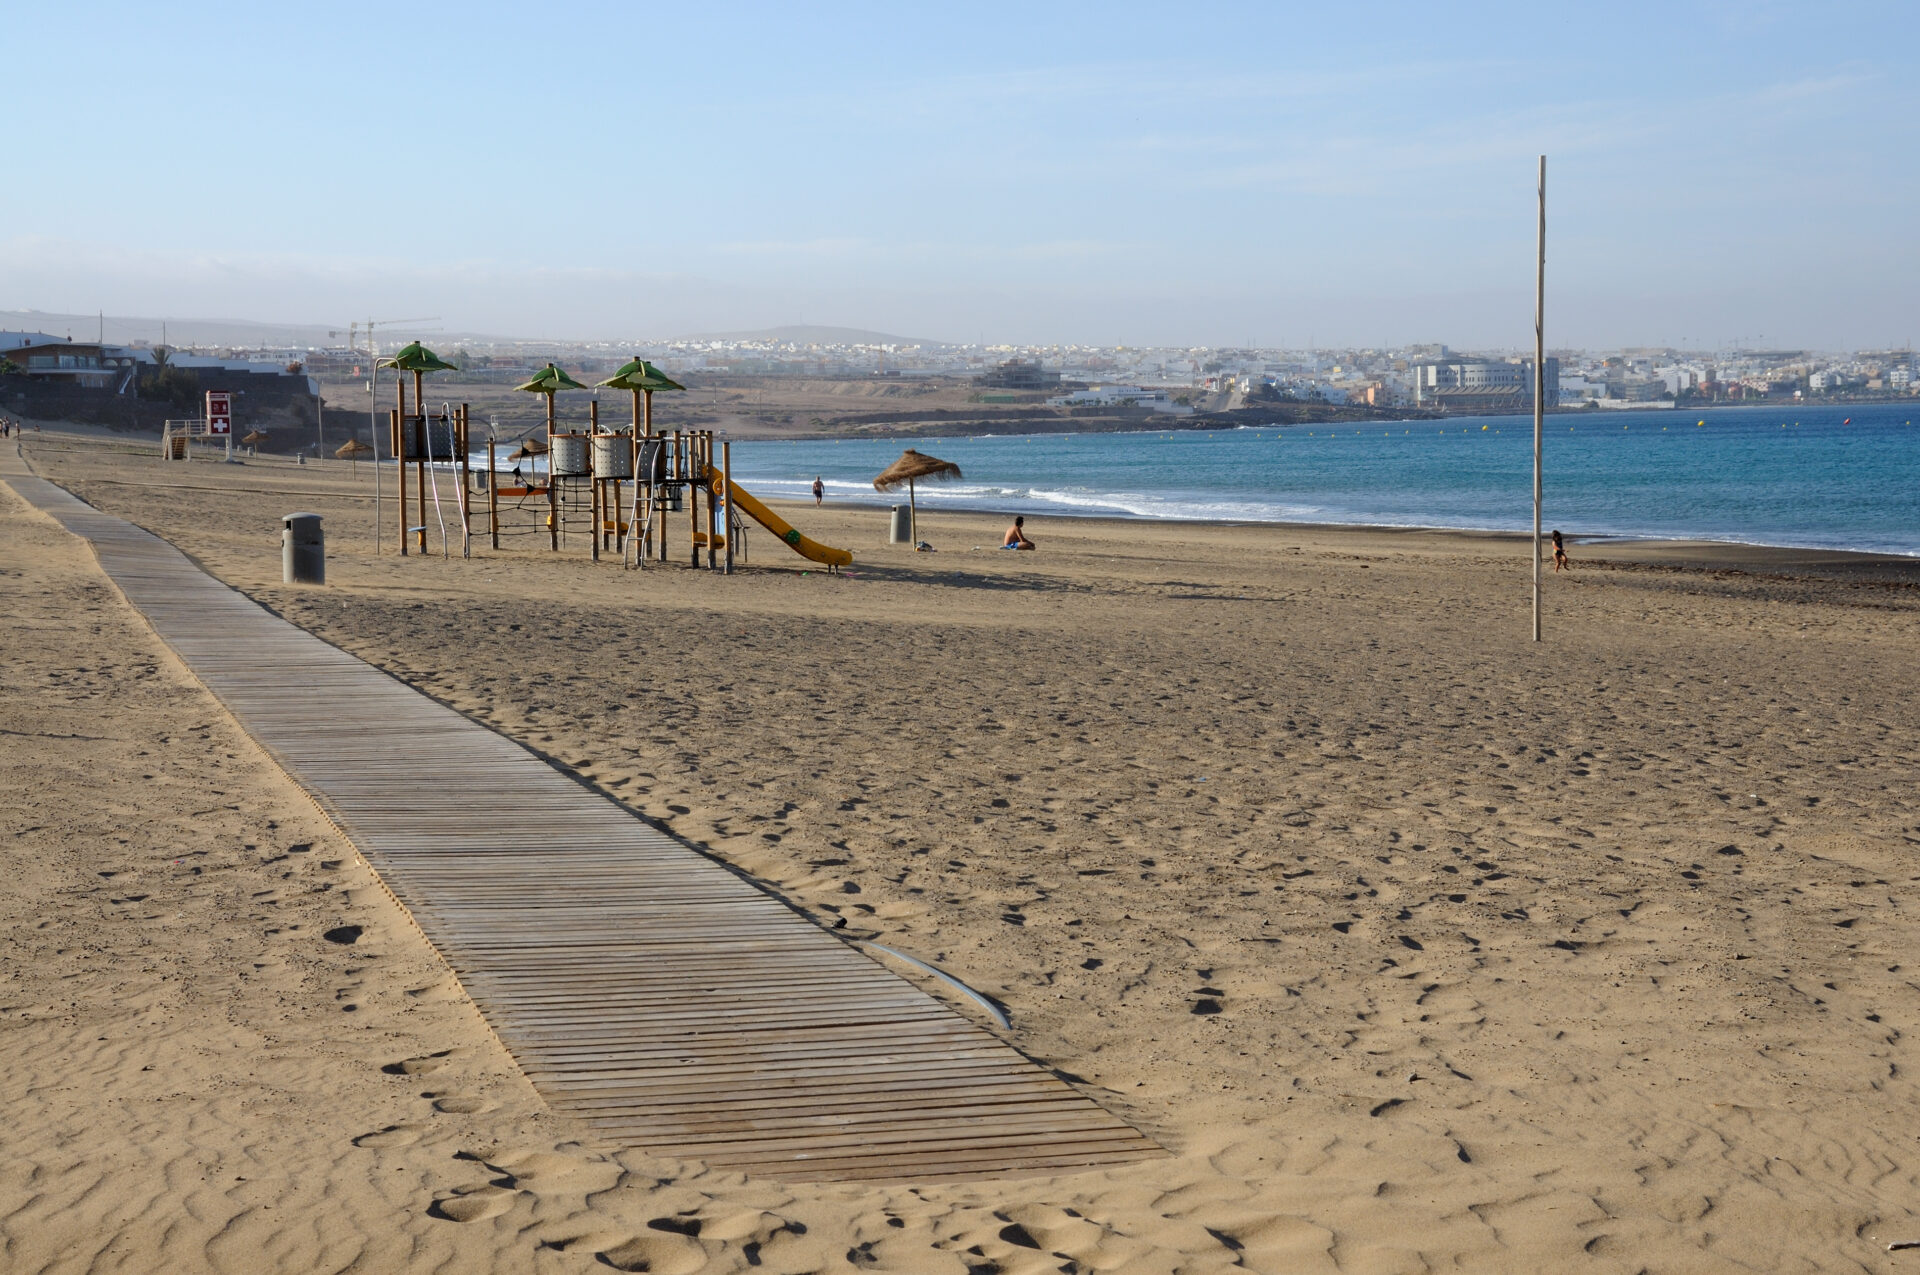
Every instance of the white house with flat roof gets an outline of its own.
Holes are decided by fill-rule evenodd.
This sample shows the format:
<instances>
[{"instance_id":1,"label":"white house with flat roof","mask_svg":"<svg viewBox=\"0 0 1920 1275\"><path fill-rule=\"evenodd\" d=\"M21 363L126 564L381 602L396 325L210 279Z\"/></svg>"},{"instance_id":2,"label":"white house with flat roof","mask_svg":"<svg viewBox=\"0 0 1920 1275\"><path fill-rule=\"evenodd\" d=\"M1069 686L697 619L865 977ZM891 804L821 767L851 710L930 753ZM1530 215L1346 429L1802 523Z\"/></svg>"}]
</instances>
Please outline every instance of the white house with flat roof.
<instances>
[{"instance_id":1,"label":"white house with flat roof","mask_svg":"<svg viewBox=\"0 0 1920 1275\"><path fill-rule=\"evenodd\" d=\"M1170 415L1191 415L1194 409L1190 406L1174 403L1165 389L1133 386L1094 386L1087 389L1048 399L1048 405L1066 407L1106 406L1135 407Z\"/></svg>"}]
</instances>

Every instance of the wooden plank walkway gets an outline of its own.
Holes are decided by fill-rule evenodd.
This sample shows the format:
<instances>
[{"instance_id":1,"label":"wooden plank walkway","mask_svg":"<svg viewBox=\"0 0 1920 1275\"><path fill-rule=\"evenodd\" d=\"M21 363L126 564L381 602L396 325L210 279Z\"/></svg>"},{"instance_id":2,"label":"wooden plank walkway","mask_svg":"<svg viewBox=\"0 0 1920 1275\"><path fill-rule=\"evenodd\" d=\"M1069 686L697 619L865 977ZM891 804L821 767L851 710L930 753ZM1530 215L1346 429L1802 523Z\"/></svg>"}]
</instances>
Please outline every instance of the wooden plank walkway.
<instances>
[{"instance_id":1,"label":"wooden plank walkway","mask_svg":"<svg viewBox=\"0 0 1920 1275\"><path fill-rule=\"evenodd\" d=\"M172 649L343 830L446 961L545 1100L609 1139L664 1154L788 1179L900 1179L1068 1171L1164 1155L1156 1144L983 1029L723 867L669 838L512 743L267 611L201 571L170 544L33 477L10 458L0 473L16 492L92 544L105 571Z\"/></svg>"}]
</instances>

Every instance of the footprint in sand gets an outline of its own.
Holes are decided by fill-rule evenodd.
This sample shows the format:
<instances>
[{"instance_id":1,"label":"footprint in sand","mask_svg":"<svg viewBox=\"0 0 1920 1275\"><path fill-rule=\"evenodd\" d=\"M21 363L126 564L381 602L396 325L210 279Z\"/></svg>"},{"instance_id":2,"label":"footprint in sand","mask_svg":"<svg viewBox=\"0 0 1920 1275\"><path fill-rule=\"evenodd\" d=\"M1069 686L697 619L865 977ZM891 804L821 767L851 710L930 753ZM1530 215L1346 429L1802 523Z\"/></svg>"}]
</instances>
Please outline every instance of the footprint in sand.
<instances>
[{"instance_id":1,"label":"footprint in sand","mask_svg":"<svg viewBox=\"0 0 1920 1275\"><path fill-rule=\"evenodd\" d=\"M1209 1234L1238 1256L1240 1263L1258 1269L1276 1269L1304 1272L1338 1270L1330 1254L1334 1237L1327 1229L1297 1217L1268 1215L1215 1219L1206 1226Z\"/></svg>"},{"instance_id":2,"label":"footprint in sand","mask_svg":"<svg viewBox=\"0 0 1920 1275\"><path fill-rule=\"evenodd\" d=\"M1000 1238L1019 1247L1028 1247L1076 1258L1084 1255L1108 1236L1106 1229L1074 1211L1050 1205L1030 1204L1007 1210L998 1214L1010 1224L1000 1232Z\"/></svg>"},{"instance_id":3,"label":"footprint in sand","mask_svg":"<svg viewBox=\"0 0 1920 1275\"><path fill-rule=\"evenodd\" d=\"M457 1191L451 1195L435 1200L428 1210L430 1216L458 1222L472 1222L500 1216L511 1208L516 1192L495 1185L484 1185Z\"/></svg>"},{"instance_id":4,"label":"footprint in sand","mask_svg":"<svg viewBox=\"0 0 1920 1275\"><path fill-rule=\"evenodd\" d=\"M353 1145L360 1148L377 1149L408 1146L418 1142L422 1136L422 1127L411 1125L393 1125L355 1137L352 1141Z\"/></svg>"},{"instance_id":5,"label":"footprint in sand","mask_svg":"<svg viewBox=\"0 0 1920 1275\"><path fill-rule=\"evenodd\" d=\"M783 1232L806 1236L806 1227L798 1221L790 1221L779 1214L769 1214L764 1210L748 1210L742 1214L721 1214L714 1217L701 1217L699 1234L713 1240L752 1240L758 1244L764 1244Z\"/></svg>"},{"instance_id":6,"label":"footprint in sand","mask_svg":"<svg viewBox=\"0 0 1920 1275\"><path fill-rule=\"evenodd\" d=\"M709 1257L706 1249L693 1238L673 1232L660 1232L640 1235L599 1253L599 1258L614 1269L624 1271L648 1272L652 1275L693 1275L707 1266Z\"/></svg>"},{"instance_id":7,"label":"footprint in sand","mask_svg":"<svg viewBox=\"0 0 1920 1275\"><path fill-rule=\"evenodd\" d=\"M432 1054L401 1060L384 1065L381 1069L383 1073L393 1075L419 1075L431 1073L445 1067L452 1050L445 1050Z\"/></svg>"},{"instance_id":8,"label":"footprint in sand","mask_svg":"<svg viewBox=\"0 0 1920 1275\"><path fill-rule=\"evenodd\" d=\"M536 1150L491 1157L485 1166L504 1175L516 1189L538 1192L573 1191L591 1194L611 1188L619 1179L623 1171L617 1163L607 1159L581 1159L553 1152Z\"/></svg>"},{"instance_id":9,"label":"footprint in sand","mask_svg":"<svg viewBox=\"0 0 1920 1275\"><path fill-rule=\"evenodd\" d=\"M421 1096L431 1100L436 1111L445 1114L473 1114L493 1110L492 1104L477 1096L456 1094L436 1094L428 1093Z\"/></svg>"}]
</instances>

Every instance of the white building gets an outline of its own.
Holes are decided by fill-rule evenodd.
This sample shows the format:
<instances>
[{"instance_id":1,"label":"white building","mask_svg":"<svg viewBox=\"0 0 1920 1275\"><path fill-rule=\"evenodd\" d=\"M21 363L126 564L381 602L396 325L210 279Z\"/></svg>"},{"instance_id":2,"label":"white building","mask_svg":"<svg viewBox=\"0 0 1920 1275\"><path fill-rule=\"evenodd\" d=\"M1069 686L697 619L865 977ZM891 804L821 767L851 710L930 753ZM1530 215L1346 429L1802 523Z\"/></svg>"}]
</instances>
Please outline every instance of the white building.
<instances>
[{"instance_id":1,"label":"white building","mask_svg":"<svg viewBox=\"0 0 1920 1275\"><path fill-rule=\"evenodd\" d=\"M1194 409L1190 406L1174 403L1165 389L1130 386L1094 386L1087 389L1049 399L1047 405L1065 407L1134 407L1170 415L1191 415Z\"/></svg>"}]
</instances>

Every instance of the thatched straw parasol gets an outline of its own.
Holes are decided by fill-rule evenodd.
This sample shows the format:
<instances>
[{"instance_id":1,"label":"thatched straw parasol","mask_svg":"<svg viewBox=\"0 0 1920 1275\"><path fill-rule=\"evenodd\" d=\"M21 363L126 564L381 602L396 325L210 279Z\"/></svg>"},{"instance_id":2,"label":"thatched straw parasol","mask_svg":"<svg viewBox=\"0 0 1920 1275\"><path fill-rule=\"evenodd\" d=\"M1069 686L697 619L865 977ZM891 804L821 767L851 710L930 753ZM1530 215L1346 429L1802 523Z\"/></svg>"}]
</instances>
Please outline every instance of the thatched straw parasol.
<instances>
[{"instance_id":1,"label":"thatched straw parasol","mask_svg":"<svg viewBox=\"0 0 1920 1275\"><path fill-rule=\"evenodd\" d=\"M910 508L910 535L917 550L920 542L917 532L917 509L914 484L919 480L949 481L962 478L962 472L956 464L923 454L910 448L903 452L902 457L873 480L875 488L882 493L896 491L902 483L909 488Z\"/></svg>"},{"instance_id":2,"label":"thatched straw parasol","mask_svg":"<svg viewBox=\"0 0 1920 1275\"><path fill-rule=\"evenodd\" d=\"M353 472L357 477L357 463L359 456L373 453L375 449L371 446L362 442L356 438L352 438L335 451L336 457L347 458L353 461Z\"/></svg>"},{"instance_id":3,"label":"thatched straw parasol","mask_svg":"<svg viewBox=\"0 0 1920 1275\"><path fill-rule=\"evenodd\" d=\"M256 445L267 440L269 436L267 432L255 428L241 439L242 445Z\"/></svg>"}]
</instances>

